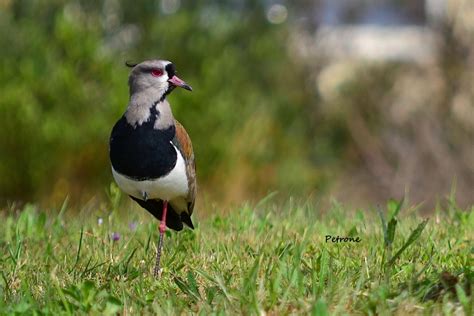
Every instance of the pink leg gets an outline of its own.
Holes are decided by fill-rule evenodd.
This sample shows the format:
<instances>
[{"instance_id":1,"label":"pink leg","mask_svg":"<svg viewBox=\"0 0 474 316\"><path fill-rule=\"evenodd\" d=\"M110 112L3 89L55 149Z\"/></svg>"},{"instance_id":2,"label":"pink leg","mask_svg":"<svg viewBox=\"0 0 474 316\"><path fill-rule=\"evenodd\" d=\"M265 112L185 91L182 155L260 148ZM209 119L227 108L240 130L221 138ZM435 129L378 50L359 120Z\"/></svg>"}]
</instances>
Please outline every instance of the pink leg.
<instances>
[{"instance_id":1,"label":"pink leg","mask_svg":"<svg viewBox=\"0 0 474 316\"><path fill-rule=\"evenodd\" d=\"M163 245L164 231L165 233L166 227L166 217L167 213L168 201L163 201L163 207L162 218L159 227L160 234L159 241L157 248L156 264L155 265L154 272L154 276L156 279L159 275L160 271L160 265L161 253Z\"/></svg>"}]
</instances>

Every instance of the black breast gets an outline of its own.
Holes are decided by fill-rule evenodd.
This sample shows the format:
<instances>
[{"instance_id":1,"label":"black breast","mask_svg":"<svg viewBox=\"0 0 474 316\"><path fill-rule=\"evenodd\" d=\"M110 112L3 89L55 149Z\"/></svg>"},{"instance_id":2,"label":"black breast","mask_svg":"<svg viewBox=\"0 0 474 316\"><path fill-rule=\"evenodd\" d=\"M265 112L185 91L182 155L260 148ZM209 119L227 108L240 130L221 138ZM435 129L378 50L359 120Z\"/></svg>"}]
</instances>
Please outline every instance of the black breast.
<instances>
[{"instance_id":1,"label":"black breast","mask_svg":"<svg viewBox=\"0 0 474 316\"><path fill-rule=\"evenodd\" d=\"M110 139L110 159L114 170L121 174L137 180L146 180L159 178L169 173L175 166L177 159L176 151L170 142L173 138L175 134L175 127L174 125L164 130L154 129L154 120L150 120L135 128L127 122L126 118L122 117L115 125L112 131Z\"/></svg>"}]
</instances>

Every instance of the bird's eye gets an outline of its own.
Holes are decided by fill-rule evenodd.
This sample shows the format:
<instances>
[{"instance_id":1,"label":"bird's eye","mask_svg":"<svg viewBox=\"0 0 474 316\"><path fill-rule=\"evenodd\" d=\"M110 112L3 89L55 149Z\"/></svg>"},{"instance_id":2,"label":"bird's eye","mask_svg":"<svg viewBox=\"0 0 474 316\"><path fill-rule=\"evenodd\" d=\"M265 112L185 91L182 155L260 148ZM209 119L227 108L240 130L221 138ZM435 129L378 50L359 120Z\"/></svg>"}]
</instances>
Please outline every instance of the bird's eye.
<instances>
[{"instance_id":1,"label":"bird's eye","mask_svg":"<svg viewBox=\"0 0 474 316\"><path fill-rule=\"evenodd\" d=\"M162 76L163 74L163 70L159 69L153 69L151 72L152 76L157 77Z\"/></svg>"}]
</instances>

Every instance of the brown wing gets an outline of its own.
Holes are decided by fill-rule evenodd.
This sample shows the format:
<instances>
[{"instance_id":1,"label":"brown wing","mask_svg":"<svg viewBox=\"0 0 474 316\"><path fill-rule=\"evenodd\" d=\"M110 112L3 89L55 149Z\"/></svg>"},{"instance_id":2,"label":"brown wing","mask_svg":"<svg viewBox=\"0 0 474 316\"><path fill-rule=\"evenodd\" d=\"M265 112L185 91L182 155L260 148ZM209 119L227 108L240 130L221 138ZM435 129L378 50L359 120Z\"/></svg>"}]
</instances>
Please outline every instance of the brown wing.
<instances>
[{"instance_id":1,"label":"brown wing","mask_svg":"<svg viewBox=\"0 0 474 316\"><path fill-rule=\"evenodd\" d=\"M187 202L188 214L191 215L193 211L194 207L197 189L196 182L196 174L194 154L190 137L189 136L183 126L176 120L175 121L176 133L172 143L179 149L182 154L185 161L188 180L188 184L189 190L187 198L186 197Z\"/></svg>"}]
</instances>

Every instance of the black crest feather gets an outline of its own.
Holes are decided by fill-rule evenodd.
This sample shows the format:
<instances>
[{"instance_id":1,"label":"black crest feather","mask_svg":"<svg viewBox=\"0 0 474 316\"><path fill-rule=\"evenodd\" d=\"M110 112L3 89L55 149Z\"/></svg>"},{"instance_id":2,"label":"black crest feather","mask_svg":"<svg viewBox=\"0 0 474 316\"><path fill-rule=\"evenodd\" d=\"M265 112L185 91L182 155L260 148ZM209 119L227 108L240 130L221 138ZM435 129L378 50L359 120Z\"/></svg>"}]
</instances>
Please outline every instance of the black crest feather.
<instances>
[{"instance_id":1,"label":"black crest feather","mask_svg":"<svg viewBox=\"0 0 474 316\"><path fill-rule=\"evenodd\" d=\"M137 65L139 64L137 63L133 63L129 61L125 61L125 65L130 68L132 68L136 66Z\"/></svg>"}]
</instances>

